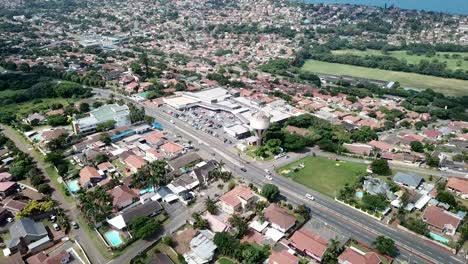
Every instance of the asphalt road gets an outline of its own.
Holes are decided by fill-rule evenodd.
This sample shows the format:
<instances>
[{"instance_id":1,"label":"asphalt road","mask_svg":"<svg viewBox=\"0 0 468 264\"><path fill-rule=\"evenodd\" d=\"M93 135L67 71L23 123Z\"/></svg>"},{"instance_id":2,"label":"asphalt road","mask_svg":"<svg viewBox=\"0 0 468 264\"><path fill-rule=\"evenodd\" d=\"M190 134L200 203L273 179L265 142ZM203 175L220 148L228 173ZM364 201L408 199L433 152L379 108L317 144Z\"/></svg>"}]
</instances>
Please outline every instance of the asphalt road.
<instances>
[{"instance_id":1,"label":"asphalt road","mask_svg":"<svg viewBox=\"0 0 468 264\"><path fill-rule=\"evenodd\" d=\"M278 186L282 194L286 197L288 202L295 204L305 204L313 210L314 215L332 226L336 227L339 231L350 235L354 238L369 243L379 235L384 235L395 240L400 250L400 259L410 259L415 263L432 263L451 264L464 263L464 262L446 250L434 244L402 231L386 225L349 207L340 204L330 198L318 193L282 176L274 175L273 180L270 182ZM244 178L256 184L261 186L269 181L264 178L265 173L263 169L255 163L243 161L232 149L231 146L225 144L219 140L191 127L185 123L165 113L158 109L145 108L147 113L155 118L157 122L161 123L164 129L180 134L198 144L199 148L211 153L215 153L218 159L223 159L227 167ZM315 201L310 201L303 196L307 193L311 193L315 198ZM108 95L112 91L99 89L95 91ZM129 100L125 97L117 94L113 94L118 98ZM246 168L246 172L241 171L240 167ZM174 124L169 121L172 119Z\"/></svg>"}]
</instances>

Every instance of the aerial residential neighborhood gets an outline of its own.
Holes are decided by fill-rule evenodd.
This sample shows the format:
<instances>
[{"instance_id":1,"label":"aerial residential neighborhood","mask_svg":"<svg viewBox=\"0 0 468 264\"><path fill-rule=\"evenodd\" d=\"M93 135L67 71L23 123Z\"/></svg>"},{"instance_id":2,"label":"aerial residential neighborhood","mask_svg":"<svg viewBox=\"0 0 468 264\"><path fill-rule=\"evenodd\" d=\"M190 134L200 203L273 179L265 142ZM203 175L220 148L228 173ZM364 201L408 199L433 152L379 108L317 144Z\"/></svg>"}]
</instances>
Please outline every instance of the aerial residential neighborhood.
<instances>
[{"instance_id":1,"label":"aerial residential neighborhood","mask_svg":"<svg viewBox=\"0 0 468 264\"><path fill-rule=\"evenodd\" d=\"M0 0L0 225L0 263L99 264L115 263L264 264L334 263L345 264L455 264L468 262L468 114L467 109L468 65L468 13L442 9L438 13L421 3L421 10L406 9L405 4L358 5L277 0L117 1L4 1Z\"/></svg>"}]
</instances>

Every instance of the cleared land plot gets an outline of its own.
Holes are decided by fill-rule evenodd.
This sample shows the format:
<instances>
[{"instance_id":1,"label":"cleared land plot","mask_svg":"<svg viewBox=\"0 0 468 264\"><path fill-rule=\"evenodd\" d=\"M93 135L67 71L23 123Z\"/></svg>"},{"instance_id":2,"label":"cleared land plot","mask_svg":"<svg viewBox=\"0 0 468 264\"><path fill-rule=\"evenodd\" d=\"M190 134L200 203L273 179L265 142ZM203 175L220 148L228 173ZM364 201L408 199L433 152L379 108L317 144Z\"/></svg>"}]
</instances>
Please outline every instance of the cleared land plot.
<instances>
[{"instance_id":1,"label":"cleared land plot","mask_svg":"<svg viewBox=\"0 0 468 264\"><path fill-rule=\"evenodd\" d=\"M465 57L468 58L468 53L460 52L439 52L434 56L430 57L423 55L408 55L406 51L390 51L386 54L384 54L379 50L367 50L363 51L359 50L345 49L347 50L336 50L331 52L334 54L350 54L362 56L369 55L386 55L391 56L400 60L404 59L410 64L418 64L422 59L431 61L434 59L441 61L445 61L447 64L447 68L454 70L459 69L468 70L468 60L464 60ZM457 57L452 57L455 55Z\"/></svg>"},{"instance_id":2,"label":"cleared land plot","mask_svg":"<svg viewBox=\"0 0 468 264\"><path fill-rule=\"evenodd\" d=\"M325 158L310 156L290 164L279 169L278 172L284 176L292 178L293 180L330 197L334 197L338 194L339 190L343 188L346 183L351 184L357 181L362 176L365 174L367 165L343 161L337 161ZM304 168L294 171L294 168L298 168L300 163L304 163Z\"/></svg>"},{"instance_id":3,"label":"cleared land plot","mask_svg":"<svg viewBox=\"0 0 468 264\"><path fill-rule=\"evenodd\" d=\"M466 95L468 88L468 81L454 79L450 79L412 73L400 72L377 69L363 67L343 64L323 62L314 60L308 60L304 65L302 69L311 72L336 75L345 75L387 81L398 81L404 87L419 89L432 89L447 95Z\"/></svg>"}]
</instances>

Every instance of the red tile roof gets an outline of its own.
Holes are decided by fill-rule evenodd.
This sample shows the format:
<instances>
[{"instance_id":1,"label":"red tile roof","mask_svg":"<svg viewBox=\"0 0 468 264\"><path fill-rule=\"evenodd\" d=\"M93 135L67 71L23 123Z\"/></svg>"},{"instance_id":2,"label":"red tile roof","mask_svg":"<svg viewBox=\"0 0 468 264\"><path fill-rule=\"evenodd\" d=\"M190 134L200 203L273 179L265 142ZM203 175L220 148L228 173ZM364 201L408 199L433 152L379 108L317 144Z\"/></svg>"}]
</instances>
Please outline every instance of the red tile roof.
<instances>
[{"instance_id":1,"label":"red tile roof","mask_svg":"<svg viewBox=\"0 0 468 264\"><path fill-rule=\"evenodd\" d=\"M392 149L392 147L391 145L381 141L379 141L373 140L368 143L368 144L375 147L376 148L381 149L379 150L384 150L388 151Z\"/></svg>"},{"instance_id":2,"label":"red tile roof","mask_svg":"<svg viewBox=\"0 0 468 264\"><path fill-rule=\"evenodd\" d=\"M299 258L291 254L286 250L282 250L278 251L273 250L268 260L268 264L296 264L299 262Z\"/></svg>"},{"instance_id":3,"label":"red tile roof","mask_svg":"<svg viewBox=\"0 0 468 264\"><path fill-rule=\"evenodd\" d=\"M464 179L455 177L449 177L448 180L447 185L446 187L454 190L463 194L468 194L468 179Z\"/></svg>"},{"instance_id":4,"label":"red tile roof","mask_svg":"<svg viewBox=\"0 0 468 264\"><path fill-rule=\"evenodd\" d=\"M241 204L240 198L247 201L254 197L253 193L249 187L244 185L239 185L236 187L222 196L221 195L220 200L229 205L233 207L237 206L237 205Z\"/></svg>"},{"instance_id":5,"label":"red tile roof","mask_svg":"<svg viewBox=\"0 0 468 264\"><path fill-rule=\"evenodd\" d=\"M101 178L101 176L97 170L93 167L89 166L87 166L82 169L81 169L79 174L80 176L80 184L83 186L87 183L93 178Z\"/></svg>"},{"instance_id":6,"label":"red tile roof","mask_svg":"<svg viewBox=\"0 0 468 264\"><path fill-rule=\"evenodd\" d=\"M128 201L138 197L138 195L131 189L128 186L124 185L120 185L122 186L117 186L107 192L113 197L113 205L119 207L123 207L123 203L129 202Z\"/></svg>"},{"instance_id":7,"label":"red tile roof","mask_svg":"<svg viewBox=\"0 0 468 264\"><path fill-rule=\"evenodd\" d=\"M302 228L294 233L290 239L293 246L299 250L316 256L321 260L326 250L328 245L326 240L308 230Z\"/></svg>"},{"instance_id":8,"label":"red tile roof","mask_svg":"<svg viewBox=\"0 0 468 264\"><path fill-rule=\"evenodd\" d=\"M349 247L338 257L338 261L341 263L354 264L377 264L381 263L381 261L378 255L374 252L369 252L362 254L359 252L350 247Z\"/></svg>"},{"instance_id":9,"label":"red tile roof","mask_svg":"<svg viewBox=\"0 0 468 264\"><path fill-rule=\"evenodd\" d=\"M144 159L139 156L133 154L133 155L128 156L124 161L127 165L133 168L138 169L142 167L146 164L146 161Z\"/></svg>"},{"instance_id":10,"label":"red tile roof","mask_svg":"<svg viewBox=\"0 0 468 264\"><path fill-rule=\"evenodd\" d=\"M282 208L276 204L274 203L273 203L264 210L264 216L267 221L271 223L273 223L279 226L283 229L288 229L293 225L294 225L296 221L295 217L288 213L288 211Z\"/></svg>"},{"instance_id":11,"label":"red tile roof","mask_svg":"<svg viewBox=\"0 0 468 264\"><path fill-rule=\"evenodd\" d=\"M172 154L177 153L183 150L183 147L175 143L171 142L168 142L166 143L160 147L164 152L168 154Z\"/></svg>"},{"instance_id":12,"label":"red tile roof","mask_svg":"<svg viewBox=\"0 0 468 264\"><path fill-rule=\"evenodd\" d=\"M4 182L0 182L0 191L2 192L6 191L11 188L16 184L16 182L8 181L2 181Z\"/></svg>"},{"instance_id":13,"label":"red tile roof","mask_svg":"<svg viewBox=\"0 0 468 264\"><path fill-rule=\"evenodd\" d=\"M461 219L447 211L446 211L442 208L435 206L428 206L425 211L423 216L423 220L430 225L443 230L443 228L444 230L446 225L450 225L454 228L456 229L459 225L461 221Z\"/></svg>"}]
</instances>

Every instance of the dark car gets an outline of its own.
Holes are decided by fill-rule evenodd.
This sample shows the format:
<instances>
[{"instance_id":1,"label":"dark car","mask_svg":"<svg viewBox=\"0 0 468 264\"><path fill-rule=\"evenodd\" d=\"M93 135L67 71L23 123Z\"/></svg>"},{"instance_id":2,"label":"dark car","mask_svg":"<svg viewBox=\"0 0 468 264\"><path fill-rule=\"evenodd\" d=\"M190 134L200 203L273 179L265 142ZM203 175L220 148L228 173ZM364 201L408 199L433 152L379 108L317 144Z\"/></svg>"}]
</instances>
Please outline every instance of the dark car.
<instances>
[{"instance_id":1,"label":"dark car","mask_svg":"<svg viewBox=\"0 0 468 264\"><path fill-rule=\"evenodd\" d=\"M243 167L239 169L242 171L245 172L247 171L247 169Z\"/></svg>"}]
</instances>

